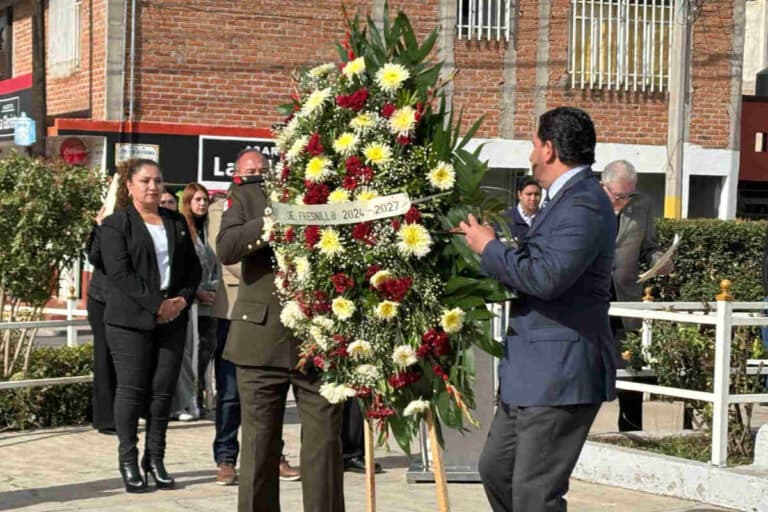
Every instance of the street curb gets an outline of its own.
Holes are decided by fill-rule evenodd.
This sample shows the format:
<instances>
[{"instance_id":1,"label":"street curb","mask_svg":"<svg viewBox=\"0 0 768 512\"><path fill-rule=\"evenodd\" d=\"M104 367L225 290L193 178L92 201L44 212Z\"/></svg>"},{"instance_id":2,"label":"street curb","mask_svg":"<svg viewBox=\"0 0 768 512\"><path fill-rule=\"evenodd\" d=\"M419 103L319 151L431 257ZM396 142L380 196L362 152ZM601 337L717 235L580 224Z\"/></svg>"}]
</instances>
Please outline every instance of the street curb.
<instances>
[{"instance_id":1,"label":"street curb","mask_svg":"<svg viewBox=\"0 0 768 512\"><path fill-rule=\"evenodd\" d=\"M713 504L742 511L768 511L768 468L751 465L731 468L721 468L705 463L592 441L586 441L572 476L577 479L600 484Z\"/></svg>"}]
</instances>

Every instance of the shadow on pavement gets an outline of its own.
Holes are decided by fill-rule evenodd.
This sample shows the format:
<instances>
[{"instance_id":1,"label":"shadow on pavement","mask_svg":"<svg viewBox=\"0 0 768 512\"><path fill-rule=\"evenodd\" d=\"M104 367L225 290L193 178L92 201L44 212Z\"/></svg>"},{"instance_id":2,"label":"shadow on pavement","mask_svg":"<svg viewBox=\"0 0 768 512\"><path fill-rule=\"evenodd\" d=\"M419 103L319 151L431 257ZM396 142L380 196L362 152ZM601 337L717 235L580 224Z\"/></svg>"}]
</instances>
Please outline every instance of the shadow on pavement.
<instances>
[{"instance_id":1,"label":"shadow on pavement","mask_svg":"<svg viewBox=\"0 0 768 512\"><path fill-rule=\"evenodd\" d=\"M99 480L46 487L3 492L0 493L0 511L49 503L64 503L74 500L82 500L94 498L104 498L125 493L121 478L110 478ZM211 484L214 475L211 470L186 471L172 474L176 479L185 478L185 481L177 481L176 489L182 489L191 486L202 484ZM150 479L149 492L174 492L156 490ZM193 477L190 481L189 477Z\"/></svg>"},{"instance_id":2,"label":"shadow on pavement","mask_svg":"<svg viewBox=\"0 0 768 512\"><path fill-rule=\"evenodd\" d=\"M39 441L45 439L69 435L75 435L92 430L91 425L79 427L69 427L65 430L52 432L48 430L34 430L18 432L6 432L4 436L0 436L0 448Z\"/></svg>"}]
</instances>

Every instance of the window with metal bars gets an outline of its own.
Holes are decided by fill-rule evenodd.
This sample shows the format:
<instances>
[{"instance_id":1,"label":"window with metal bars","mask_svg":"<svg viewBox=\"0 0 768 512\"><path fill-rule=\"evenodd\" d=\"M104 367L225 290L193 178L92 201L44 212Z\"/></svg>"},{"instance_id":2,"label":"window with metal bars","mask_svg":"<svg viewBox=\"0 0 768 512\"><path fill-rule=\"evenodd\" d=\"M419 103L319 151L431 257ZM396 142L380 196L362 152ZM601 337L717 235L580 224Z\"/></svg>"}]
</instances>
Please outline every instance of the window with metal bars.
<instances>
[{"instance_id":1,"label":"window with metal bars","mask_svg":"<svg viewBox=\"0 0 768 512\"><path fill-rule=\"evenodd\" d=\"M511 15L513 0L457 0L457 31L459 39L509 41L510 39Z\"/></svg>"},{"instance_id":2,"label":"window with metal bars","mask_svg":"<svg viewBox=\"0 0 768 512\"><path fill-rule=\"evenodd\" d=\"M569 66L570 84L572 88L656 92L666 91L668 86L674 0L571 0L571 11L569 33Z\"/></svg>"},{"instance_id":3,"label":"window with metal bars","mask_svg":"<svg viewBox=\"0 0 768 512\"><path fill-rule=\"evenodd\" d=\"M47 39L48 39L48 71L50 79L70 76L80 67L80 6L81 0L49 0L48 6L49 18Z\"/></svg>"}]
</instances>

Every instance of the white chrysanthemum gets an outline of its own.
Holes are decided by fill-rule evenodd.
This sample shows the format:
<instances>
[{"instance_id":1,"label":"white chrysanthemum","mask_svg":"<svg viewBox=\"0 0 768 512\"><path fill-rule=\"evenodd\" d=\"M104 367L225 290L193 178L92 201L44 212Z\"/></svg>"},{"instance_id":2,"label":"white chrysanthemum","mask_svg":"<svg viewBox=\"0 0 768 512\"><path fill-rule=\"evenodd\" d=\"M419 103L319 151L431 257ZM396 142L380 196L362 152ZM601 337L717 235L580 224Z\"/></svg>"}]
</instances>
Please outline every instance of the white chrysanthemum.
<instances>
[{"instance_id":1,"label":"white chrysanthemum","mask_svg":"<svg viewBox=\"0 0 768 512\"><path fill-rule=\"evenodd\" d=\"M410 402L405 408L403 412L403 416L416 416L425 413L430 407L430 402L422 399L418 399Z\"/></svg>"},{"instance_id":2,"label":"white chrysanthemum","mask_svg":"<svg viewBox=\"0 0 768 512\"><path fill-rule=\"evenodd\" d=\"M318 242L318 249L324 256L331 257L343 253L344 249L338 231L329 227L320 231L320 238Z\"/></svg>"},{"instance_id":3,"label":"white chrysanthemum","mask_svg":"<svg viewBox=\"0 0 768 512\"><path fill-rule=\"evenodd\" d=\"M391 160L392 150L385 144L375 142L369 144L364 148L363 153L366 159L366 162L379 166L381 166L389 162Z\"/></svg>"},{"instance_id":4,"label":"white chrysanthemum","mask_svg":"<svg viewBox=\"0 0 768 512\"><path fill-rule=\"evenodd\" d=\"M287 268L287 260L284 251L281 249L277 249L274 251L274 255L277 266L279 271L285 272Z\"/></svg>"},{"instance_id":5,"label":"white chrysanthemum","mask_svg":"<svg viewBox=\"0 0 768 512\"><path fill-rule=\"evenodd\" d=\"M332 331L334 327L334 321L330 318L323 315L318 315L320 316L315 316L312 320L313 325L315 325L323 329L328 332Z\"/></svg>"},{"instance_id":6,"label":"white chrysanthemum","mask_svg":"<svg viewBox=\"0 0 768 512\"><path fill-rule=\"evenodd\" d=\"M307 164L305 168L305 179L315 183L323 182L327 178L330 173L330 168L331 162L328 158L321 156L314 156Z\"/></svg>"},{"instance_id":7,"label":"white chrysanthemum","mask_svg":"<svg viewBox=\"0 0 768 512\"><path fill-rule=\"evenodd\" d=\"M385 300L376 305L374 309L374 315L377 319L386 321L390 320L395 317L398 313L400 305L399 303L387 300Z\"/></svg>"},{"instance_id":8,"label":"white chrysanthemum","mask_svg":"<svg viewBox=\"0 0 768 512\"><path fill-rule=\"evenodd\" d=\"M268 242L270 239L276 224L274 219L270 216L263 217L263 222L262 233L261 237L263 241Z\"/></svg>"},{"instance_id":9,"label":"white chrysanthemum","mask_svg":"<svg viewBox=\"0 0 768 512\"><path fill-rule=\"evenodd\" d=\"M286 153L286 159L289 163L293 163L299 156L304 150L309 140L309 136L302 136L295 140L291 145L291 146Z\"/></svg>"},{"instance_id":10,"label":"white chrysanthemum","mask_svg":"<svg viewBox=\"0 0 768 512\"><path fill-rule=\"evenodd\" d=\"M331 88L326 88L321 90L317 90L311 93L302 106L299 112L300 116L304 117L308 116L321 109L323 105L331 96Z\"/></svg>"},{"instance_id":11,"label":"white chrysanthemum","mask_svg":"<svg viewBox=\"0 0 768 512\"><path fill-rule=\"evenodd\" d=\"M384 281L392 277L392 273L387 270L378 270L370 279L370 283L374 288L378 288Z\"/></svg>"},{"instance_id":12,"label":"white chrysanthemum","mask_svg":"<svg viewBox=\"0 0 768 512\"><path fill-rule=\"evenodd\" d=\"M362 133L376 126L378 120L378 116L376 113L366 112L361 112L354 118L350 122L350 126L355 132Z\"/></svg>"},{"instance_id":13,"label":"white chrysanthemum","mask_svg":"<svg viewBox=\"0 0 768 512\"><path fill-rule=\"evenodd\" d=\"M359 142L359 139L357 135L351 132L344 132L336 138L336 139L333 143L333 150L344 156L348 156L353 154Z\"/></svg>"},{"instance_id":14,"label":"white chrysanthemum","mask_svg":"<svg viewBox=\"0 0 768 512\"><path fill-rule=\"evenodd\" d=\"M280 314L280 319L282 324L290 329L296 329L306 318L299 305L296 301L288 301L283 307Z\"/></svg>"},{"instance_id":15,"label":"white chrysanthemum","mask_svg":"<svg viewBox=\"0 0 768 512\"><path fill-rule=\"evenodd\" d=\"M278 291L282 291L287 290L288 286L288 284L286 280L283 276L277 275L276 275L273 281L275 286Z\"/></svg>"},{"instance_id":16,"label":"white chrysanthemum","mask_svg":"<svg viewBox=\"0 0 768 512\"><path fill-rule=\"evenodd\" d=\"M328 197L328 203L331 204L347 202L350 200L349 190L348 192L346 189L341 188L337 188L330 193Z\"/></svg>"},{"instance_id":17,"label":"white chrysanthemum","mask_svg":"<svg viewBox=\"0 0 768 512\"><path fill-rule=\"evenodd\" d=\"M270 200L272 203L276 203L281 202L280 199L280 195L278 191L277 190L273 190L270 194Z\"/></svg>"},{"instance_id":18,"label":"white chrysanthemum","mask_svg":"<svg viewBox=\"0 0 768 512\"><path fill-rule=\"evenodd\" d=\"M319 392L329 403L336 404L341 403L350 398L356 396L356 391L351 387L345 384L325 383L321 385Z\"/></svg>"},{"instance_id":19,"label":"white chrysanthemum","mask_svg":"<svg viewBox=\"0 0 768 512\"><path fill-rule=\"evenodd\" d=\"M299 256L294 259L294 263L295 267L297 281L302 282L306 281L310 277L311 273L311 266L309 260L306 256Z\"/></svg>"},{"instance_id":20,"label":"white chrysanthemum","mask_svg":"<svg viewBox=\"0 0 768 512\"><path fill-rule=\"evenodd\" d=\"M359 376L365 379L370 383L372 383L379 379L381 375L379 369L375 365L371 364L361 364L355 369L355 373Z\"/></svg>"},{"instance_id":21,"label":"white chrysanthemum","mask_svg":"<svg viewBox=\"0 0 768 512\"><path fill-rule=\"evenodd\" d=\"M393 63L387 63L378 70L376 74L376 82L383 91L390 93L395 93L410 76L410 72L402 65Z\"/></svg>"},{"instance_id":22,"label":"white chrysanthemum","mask_svg":"<svg viewBox=\"0 0 768 512\"><path fill-rule=\"evenodd\" d=\"M342 73L348 78L352 78L353 76L357 76L365 72L366 67L364 57L360 57L355 59L348 62L347 63L342 70Z\"/></svg>"},{"instance_id":23,"label":"white chrysanthemum","mask_svg":"<svg viewBox=\"0 0 768 512\"><path fill-rule=\"evenodd\" d=\"M313 78L321 78L325 76L336 68L336 65L332 63L325 63L327 64L322 64L314 67L307 72L308 75Z\"/></svg>"},{"instance_id":24,"label":"white chrysanthemum","mask_svg":"<svg viewBox=\"0 0 768 512\"><path fill-rule=\"evenodd\" d=\"M298 126L298 118L294 116L285 126L279 133L276 141L276 145L280 151L285 151Z\"/></svg>"},{"instance_id":25,"label":"white chrysanthemum","mask_svg":"<svg viewBox=\"0 0 768 512\"><path fill-rule=\"evenodd\" d=\"M401 255L406 257L413 256L421 258L429 253L433 242L426 228L420 224L414 223L410 224L403 224L397 232L397 248Z\"/></svg>"},{"instance_id":26,"label":"white chrysanthemum","mask_svg":"<svg viewBox=\"0 0 768 512\"><path fill-rule=\"evenodd\" d=\"M465 312L460 308L457 307L450 310L444 310L440 320L441 326L446 333L455 333L461 331L463 327L463 323L465 316Z\"/></svg>"},{"instance_id":27,"label":"white chrysanthemum","mask_svg":"<svg viewBox=\"0 0 768 512\"><path fill-rule=\"evenodd\" d=\"M299 205L304 205L304 194L298 194L294 199L294 204Z\"/></svg>"},{"instance_id":28,"label":"white chrysanthemum","mask_svg":"<svg viewBox=\"0 0 768 512\"><path fill-rule=\"evenodd\" d=\"M400 345L395 347L392 354L392 360L395 365L401 368L406 368L418 362L418 359L414 350L410 345Z\"/></svg>"},{"instance_id":29,"label":"white chrysanthemum","mask_svg":"<svg viewBox=\"0 0 768 512\"><path fill-rule=\"evenodd\" d=\"M416 110L409 106L406 106L396 110L389 119L388 122L390 132L396 135L408 136L414 129L416 124Z\"/></svg>"},{"instance_id":30,"label":"white chrysanthemum","mask_svg":"<svg viewBox=\"0 0 768 512\"><path fill-rule=\"evenodd\" d=\"M313 341L323 350L328 350L330 343L329 338L325 335L323 331L319 326L313 325L309 330L309 334Z\"/></svg>"},{"instance_id":31,"label":"white chrysanthemum","mask_svg":"<svg viewBox=\"0 0 768 512\"><path fill-rule=\"evenodd\" d=\"M331 305L333 314L341 320L347 320L352 317L356 309L355 305L352 301L347 299L343 297L338 297L333 300Z\"/></svg>"},{"instance_id":32,"label":"white chrysanthemum","mask_svg":"<svg viewBox=\"0 0 768 512\"><path fill-rule=\"evenodd\" d=\"M432 169L427 175L428 180L432 186L440 190L448 190L452 189L455 183L456 174L453 165L440 160L435 168Z\"/></svg>"},{"instance_id":33,"label":"white chrysanthemum","mask_svg":"<svg viewBox=\"0 0 768 512\"><path fill-rule=\"evenodd\" d=\"M350 357L355 360L364 359L368 358L373 355L372 345L367 341L363 340L356 340L347 346L347 351Z\"/></svg>"},{"instance_id":34,"label":"white chrysanthemum","mask_svg":"<svg viewBox=\"0 0 768 512\"><path fill-rule=\"evenodd\" d=\"M356 197L356 200L364 204L368 201L379 196L378 192L374 190L366 188L362 188L358 193Z\"/></svg>"}]
</instances>

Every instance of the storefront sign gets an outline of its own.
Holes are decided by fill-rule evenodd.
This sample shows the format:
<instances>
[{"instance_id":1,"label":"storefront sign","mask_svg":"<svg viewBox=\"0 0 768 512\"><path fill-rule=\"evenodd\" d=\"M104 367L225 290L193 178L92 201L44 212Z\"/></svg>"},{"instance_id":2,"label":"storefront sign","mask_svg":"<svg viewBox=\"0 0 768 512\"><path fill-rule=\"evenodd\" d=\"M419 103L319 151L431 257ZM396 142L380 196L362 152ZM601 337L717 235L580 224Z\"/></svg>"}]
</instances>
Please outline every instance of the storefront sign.
<instances>
[{"instance_id":1,"label":"storefront sign","mask_svg":"<svg viewBox=\"0 0 768 512\"><path fill-rule=\"evenodd\" d=\"M115 143L115 165L118 165L122 162L133 158L148 159L159 163L160 153L160 145L151 144Z\"/></svg>"},{"instance_id":2,"label":"storefront sign","mask_svg":"<svg viewBox=\"0 0 768 512\"><path fill-rule=\"evenodd\" d=\"M234 174L235 159L238 153L248 146L263 154L272 163L277 161L278 151L273 140L260 138L221 137L201 135L199 141L198 177L197 181L211 190L224 190L228 188Z\"/></svg>"},{"instance_id":3,"label":"storefront sign","mask_svg":"<svg viewBox=\"0 0 768 512\"><path fill-rule=\"evenodd\" d=\"M102 136L72 135L64 136L50 136L46 138L46 155L51 158L60 158L70 165L78 165L102 171L106 170L106 137Z\"/></svg>"}]
</instances>

